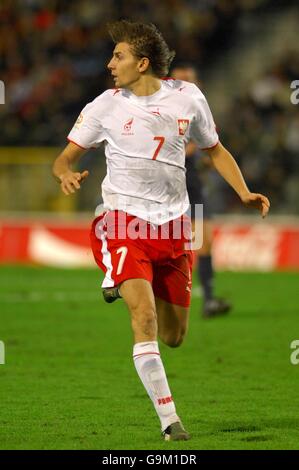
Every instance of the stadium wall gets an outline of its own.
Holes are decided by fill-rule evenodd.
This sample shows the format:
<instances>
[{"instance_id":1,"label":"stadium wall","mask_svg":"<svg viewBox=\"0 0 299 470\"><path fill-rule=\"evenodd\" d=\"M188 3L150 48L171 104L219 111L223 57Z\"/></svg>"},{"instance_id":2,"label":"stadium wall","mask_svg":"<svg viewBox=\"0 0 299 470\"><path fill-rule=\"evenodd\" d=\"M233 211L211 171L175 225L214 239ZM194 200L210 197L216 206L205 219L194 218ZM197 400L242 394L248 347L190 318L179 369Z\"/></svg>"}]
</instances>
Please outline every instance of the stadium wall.
<instances>
[{"instance_id":1,"label":"stadium wall","mask_svg":"<svg viewBox=\"0 0 299 470\"><path fill-rule=\"evenodd\" d=\"M215 225L213 250L215 267L220 270L250 271L299 270L299 221L280 223L274 222L250 223L239 219L235 222L222 221ZM64 222L37 220L23 220L1 219L0 224L0 264L33 264L60 267L90 267L95 266L89 243L89 225L88 221L76 222Z\"/></svg>"}]
</instances>

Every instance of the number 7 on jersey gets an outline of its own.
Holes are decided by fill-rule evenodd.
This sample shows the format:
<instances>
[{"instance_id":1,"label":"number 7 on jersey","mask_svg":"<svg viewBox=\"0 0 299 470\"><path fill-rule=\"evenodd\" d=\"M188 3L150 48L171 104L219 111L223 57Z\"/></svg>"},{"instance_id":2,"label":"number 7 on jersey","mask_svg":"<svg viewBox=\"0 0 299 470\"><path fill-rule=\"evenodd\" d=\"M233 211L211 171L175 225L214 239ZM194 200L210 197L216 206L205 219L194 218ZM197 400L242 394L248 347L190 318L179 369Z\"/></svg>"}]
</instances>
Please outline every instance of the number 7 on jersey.
<instances>
[{"instance_id":1,"label":"number 7 on jersey","mask_svg":"<svg viewBox=\"0 0 299 470\"><path fill-rule=\"evenodd\" d=\"M163 146L165 139L165 138L161 136L157 136L153 138L155 139L153 140L158 141L158 145L152 158L154 160L156 160L158 155L160 151L162 146Z\"/></svg>"}]
</instances>

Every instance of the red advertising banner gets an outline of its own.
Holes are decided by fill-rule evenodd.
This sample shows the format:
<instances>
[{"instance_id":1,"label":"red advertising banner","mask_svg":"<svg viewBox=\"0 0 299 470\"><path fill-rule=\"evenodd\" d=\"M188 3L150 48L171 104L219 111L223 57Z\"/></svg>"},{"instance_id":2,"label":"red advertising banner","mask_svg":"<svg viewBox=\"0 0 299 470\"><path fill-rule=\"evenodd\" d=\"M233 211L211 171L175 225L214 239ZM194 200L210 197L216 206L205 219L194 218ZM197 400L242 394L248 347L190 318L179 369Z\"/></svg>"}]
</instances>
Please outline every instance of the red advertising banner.
<instances>
[{"instance_id":1,"label":"red advertising banner","mask_svg":"<svg viewBox=\"0 0 299 470\"><path fill-rule=\"evenodd\" d=\"M249 225L241 223L237 224L222 223L215 226L213 249L213 258L216 269L223 270L250 270L267 271L276 270L299 269L299 225L286 225L266 223ZM80 224L72 223L60 223L35 221L31 222L23 222L1 221L0 226L0 263L30 263L53 266L70 267L93 266L94 262L89 243L89 223Z\"/></svg>"}]
</instances>

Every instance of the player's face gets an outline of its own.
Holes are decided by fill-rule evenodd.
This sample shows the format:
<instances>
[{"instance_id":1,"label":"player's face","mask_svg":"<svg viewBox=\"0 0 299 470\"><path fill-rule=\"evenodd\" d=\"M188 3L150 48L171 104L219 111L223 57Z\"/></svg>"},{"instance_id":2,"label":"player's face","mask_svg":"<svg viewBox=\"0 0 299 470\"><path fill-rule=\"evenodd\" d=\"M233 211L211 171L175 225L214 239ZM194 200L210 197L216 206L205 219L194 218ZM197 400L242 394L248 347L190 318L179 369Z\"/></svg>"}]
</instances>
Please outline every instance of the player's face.
<instances>
[{"instance_id":1,"label":"player's face","mask_svg":"<svg viewBox=\"0 0 299 470\"><path fill-rule=\"evenodd\" d=\"M141 61L134 56L131 51L129 43L122 42L117 44L113 52L113 56L107 66L111 73L116 87L125 88L132 88L136 82L140 79L141 73L140 69Z\"/></svg>"}]
</instances>

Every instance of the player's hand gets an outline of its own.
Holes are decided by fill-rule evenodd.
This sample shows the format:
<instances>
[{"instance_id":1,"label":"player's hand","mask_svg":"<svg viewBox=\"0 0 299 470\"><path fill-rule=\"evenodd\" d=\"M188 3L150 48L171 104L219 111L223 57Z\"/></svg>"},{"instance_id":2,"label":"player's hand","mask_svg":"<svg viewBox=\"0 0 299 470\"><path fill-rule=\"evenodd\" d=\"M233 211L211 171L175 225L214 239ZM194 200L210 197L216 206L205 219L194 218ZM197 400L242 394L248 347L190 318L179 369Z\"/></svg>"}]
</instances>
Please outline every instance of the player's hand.
<instances>
[{"instance_id":1,"label":"player's hand","mask_svg":"<svg viewBox=\"0 0 299 470\"><path fill-rule=\"evenodd\" d=\"M62 191L67 195L74 193L75 193L75 191L80 189L80 183L81 183L88 177L89 173L86 169L82 172L76 172L68 171L63 174L59 177Z\"/></svg>"},{"instance_id":2,"label":"player's hand","mask_svg":"<svg viewBox=\"0 0 299 470\"><path fill-rule=\"evenodd\" d=\"M263 218L266 216L269 211L270 207L270 203L269 199L265 196L261 194L248 192L247 194L241 195L241 199L242 201L247 207L254 208L258 209L260 211Z\"/></svg>"}]
</instances>

